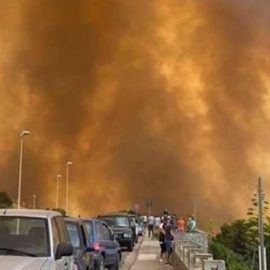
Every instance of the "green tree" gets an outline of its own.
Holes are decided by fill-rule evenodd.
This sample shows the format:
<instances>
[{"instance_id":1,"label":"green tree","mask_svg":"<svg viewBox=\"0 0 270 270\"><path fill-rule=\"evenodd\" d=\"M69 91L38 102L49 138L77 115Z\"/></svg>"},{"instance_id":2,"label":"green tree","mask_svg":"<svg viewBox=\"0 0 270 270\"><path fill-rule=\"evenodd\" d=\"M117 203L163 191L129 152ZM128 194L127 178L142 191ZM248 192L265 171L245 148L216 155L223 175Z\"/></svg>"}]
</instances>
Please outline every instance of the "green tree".
<instances>
[{"instance_id":1,"label":"green tree","mask_svg":"<svg viewBox=\"0 0 270 270\"><path fill-rule=\"evenodd\" d=\"M257 219L252 217L252 218L236 220L230 223L225 224L221 227L220 232L213 239L210 245L218 243L227 248L242 258L246 265L253 269L258 269L258 238ZM265 238L265 244L267 251L267 260L269 263L270 235L269 237L270 227L268 222L264 224ZM226 261L229 257L227 255L225 256L226 252L217 254L223 254L225 257L221 258Z\"/></svg>"},{"instance_id":2,"label":"green tree","mask_svg":"<svg viewBox=\"0 0 270 270\"><path fill-rule=\"evenodd\" d=\"M255 248L254 244L255 242L256 234L251 235L250 233L253 226L253 221L247 221L243 219L239 219L232 222L233 223L228 223L223 225L219 234L214 238L217 242L223 245L242 257L247 264L251 266L255 264L254 261Z\"/></svg>"},{"instance_id":3,"label":"green tree","mask_svg":"<svg viewBox=\"0 0 270 270\"><path fill-rule=\"evenodd\" d=\"M66 211L64 209L60 208L54 208L51 210L59 212L64 216L66 216Z\"/></svg>"},{"instance_id":4,"label":"green tree","mask_svg":"<svg viewBox=\"0 0 270 270\"><path fill-rule=\"evenodd\" d=\"M248 219L239 219L223 225L220 229L220 233L213 237L210 243L210 248L215 257L215 258L224 259L226 262L228 269L246 269L245 267L252 269L259 269L258 248L259 243L258 228L258 195L253 193L253 198L251 199L252 207L248 208ZM264 236L267 258L268 269L270 269L270 219L267 215L267 212L269 203L265 199L265 194L263 194L263 206L264 224L263 223L264 230ZM211 224L210 229L213 224Z\"/></svg>"},{"instance_id":5,"label":"green tree","mask_svg":"<svg viewBox=\"0 0 270 270\"><path fill-rule=\"evenodd\" d=\"M0 208L12 208L12 201L11 199L6 192L0 192Z\"/></svg>"},{"instance_id":6,"label":"green tree","mask_svg":"<svg viewBox=\"0 0 270 270\"><path fill-rule=\"evenodd\" d=\"M259 211L258 206L258 195L254 192L253 197L251 200L252 204L252 207L248 208L248 210L247 214L249 218L246 222L248 225L248 229L247 233L249 240L248 242L250 246L249 246L252 253L253 254L252 265L257 269L259 268L258 247L259 243L258 222ZM263 206L263 214L264 222L263 226L264 230L264 237L268 264L269 266L270 260L270 256L269 252L270 248L270 219L267 215L267 211L269 210L269 202L265 200L265 195L264 193L262 194L263 202L262 200Z\"/></svg>"},{"instance_id":7,"label":"green tree","mask_svg":"<svg viewBox=\"0 0 270 270\"><path fill-rule=\"evenodd\" d=\"M216 236L216 240L235 252L244 256L246 255L246 246L245 246L247 239L246 230L247 232L247 225L244 219L240 219L242 220L237 220L231 223L224 224L221 228L221 232Z\"/></svg>"},{"instance_id":8,"label":"green tree","mask_svg":"<svg viewBox=\"0 0 270 270\"><path fill-rule=\"evenodd\" d=\"M210 219L207 226L207 231L209 238L210 242L212 238L216 236L217 232L217 227L215 223L212 219Z\"/></svg>"},{"instance_id":9,"label":"green tree","mask_svg":"<svg viewBox=\"0 0 270 270\"><path fill-rule=\"evenodd\" d=\"M226 263L226 269L231 270L249 270L251 269L242 256L236 253L232 250L227 247L223 244L215 240L213 240L210 245L209 248L210 251L213 255L215 259L221 259L225 261Z\"/></svg>"}]
</instances>

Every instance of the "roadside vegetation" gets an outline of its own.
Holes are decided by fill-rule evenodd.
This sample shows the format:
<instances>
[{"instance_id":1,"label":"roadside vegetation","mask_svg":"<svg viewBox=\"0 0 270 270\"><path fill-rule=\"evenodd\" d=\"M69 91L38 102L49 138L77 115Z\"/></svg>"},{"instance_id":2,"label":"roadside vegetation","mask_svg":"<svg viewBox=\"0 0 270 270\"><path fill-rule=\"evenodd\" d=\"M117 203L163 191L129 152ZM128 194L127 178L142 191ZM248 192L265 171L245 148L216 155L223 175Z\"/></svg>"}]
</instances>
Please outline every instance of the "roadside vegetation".
<instances>
[{"instance_id":1,"label":"roadside vegetation","mask_svg":"<svg viewBox=\"0 0 270 270\"><path fill-rule=\"evenodd\" d=\"M0 208L12 208L12 200L6 192L0 192Z\"/></svg>"},{"instance_id":2,"label":"roadside vegetation","mask_svg":"<svg viewBox=\"0 0 270 270\"><path fill-rule=\"evenodd\" d=\"M253 205L248 210L246 219L238 219L229 223L225 223L220 229L219 233L216 233L215 227L212 221L210 221L208 230L210 237L210 241L209 248L215 259L223 259L226 263L226 268L229 270L259 270L259 264L258 247L259 243L258 228L258 220L257 201L255 197L251 200ZM270 269L270 219L267 215L268 206L268 202L264 200L264 236L267 258L267 269Z\"/></svg>"}]
</instances>

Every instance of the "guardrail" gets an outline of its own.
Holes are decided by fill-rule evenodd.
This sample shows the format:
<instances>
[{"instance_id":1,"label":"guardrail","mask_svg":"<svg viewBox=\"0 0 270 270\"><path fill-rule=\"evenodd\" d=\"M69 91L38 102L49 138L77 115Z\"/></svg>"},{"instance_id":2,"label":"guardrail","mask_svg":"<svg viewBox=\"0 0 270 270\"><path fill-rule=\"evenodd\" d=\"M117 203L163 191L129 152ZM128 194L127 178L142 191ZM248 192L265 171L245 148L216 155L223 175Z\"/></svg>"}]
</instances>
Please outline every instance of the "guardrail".
<instances>
[{"instance_id":1,"label":"guardrail","mask_svg":"<svg viewBox=\"0 0 270 270\"><path fill-rule=\"evenodd\" d=\"M196 232L190 233L183 232L177 231L176 233L176 237L174 240L174 251L177 256L180 260L185 266L189 270L225 270L225 262L222 260L214 260L212 254L208 252L208 237L207 233L203 231L197 230Z\"/></svg>"}]
</instances>

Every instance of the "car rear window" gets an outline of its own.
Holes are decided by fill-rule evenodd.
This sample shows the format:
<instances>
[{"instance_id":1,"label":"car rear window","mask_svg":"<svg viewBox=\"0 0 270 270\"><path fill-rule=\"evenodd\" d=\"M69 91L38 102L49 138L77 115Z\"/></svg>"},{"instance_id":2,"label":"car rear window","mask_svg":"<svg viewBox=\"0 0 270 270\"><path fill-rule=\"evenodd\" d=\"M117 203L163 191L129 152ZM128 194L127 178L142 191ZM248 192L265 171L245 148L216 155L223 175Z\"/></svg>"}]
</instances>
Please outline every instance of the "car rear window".
<instances>
[{"instance_id":1,"label":"car rear window","mask_svg":"<svg viewBox=\"0 0 270 270\"><path fill-rule=\"evenodd\" d=\"M49 256L50 252L49 247L48 226L47 219L40 218L8 216L0 216L0 244L1 254L8 251L8 249L14 252L15 255L20 255L24 256L23 252L34 256L41 257L45 257Z\"/></svg>"},{"instance_id":2,"label":"car rear window","mask_svg":"<svg viewBox=\"0 0 270 270\"><path fill-rule=\"evenodd\" d=\"M71 243L75 249L76 248L77 248L81 247L81 243L79 231L79 226L78 228L77 224L69 222L66 222L66 226L67 226L68 233Z\"/></svg>"},{"instance_id":3,"label":"car rear window","mask_svg":"<svg viewBox=\"0 0 270 270\"><path fill-rule=\"evenodd\" d=\"M105 221L110 226L129 227L130 225L129 226L129 221L128 217L122 216L112 216L110 217L101 217L101 219Z\"/></svg>"},{"instance_id":4,"label":"car rear window","mask_svg":"<svg viewBox=\"0 0 270 270\"><path fill-rule=\"evenodd\" d=\"M115 221L116 226L127 227L129 227L129 219L126 217L117 217L116 216Z\"/></svg>"},{"instance_id":5,"label":"car rear window","mask_svg":"<svg viewBox=\"0 0 270 270\"><path fill-rule=\"evenodd\" d=\"M93 225L92 221L87 220L85 223L86 228L89 235L92 236L93 234Z\"/></svg>"}]
</instances>

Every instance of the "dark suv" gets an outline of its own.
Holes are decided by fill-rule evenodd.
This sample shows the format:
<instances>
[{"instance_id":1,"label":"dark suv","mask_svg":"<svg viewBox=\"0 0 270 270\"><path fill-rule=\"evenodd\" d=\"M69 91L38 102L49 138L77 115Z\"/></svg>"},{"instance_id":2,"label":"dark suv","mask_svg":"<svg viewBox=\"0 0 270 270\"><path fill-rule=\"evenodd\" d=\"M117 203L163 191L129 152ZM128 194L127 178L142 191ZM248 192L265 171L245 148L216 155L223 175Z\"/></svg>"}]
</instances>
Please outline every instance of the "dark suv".
<instances>
[{"instance_id":1,"label":"dark suv","mask_svg":"<svg viewBox=\"0 0 270 270\"><path fill-rule=\"evenodd\" d=\"M94 257L94 270L102 270L106 268L110 270L119 270L119 263L121 259L121 249L119 244L114 238L113 233L111 229L106 222L98 219L88 218L90 219L84 219L89 236L89 244L93 251Z\"/></svg>"},{"instance_id":2,"label":"dark suv","mask_svg":"<svg viewBox=\"0 0 270 270\"><path fill-rule=\"evenodd\" d=\"M129 215L125 213L111 213L107 214L99 215L98 218L103 220L109 224L112 228L117 241L120 243L121 247L125 247L129 250L127 251L132 251L133 249L134 244L137 240L136 233L136 225L133 220L133 218Z\"/></svg>"}]
</instances>

